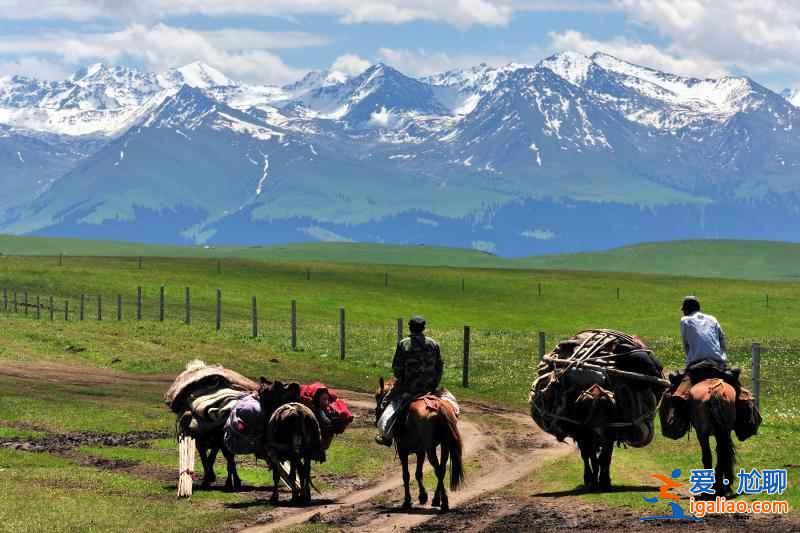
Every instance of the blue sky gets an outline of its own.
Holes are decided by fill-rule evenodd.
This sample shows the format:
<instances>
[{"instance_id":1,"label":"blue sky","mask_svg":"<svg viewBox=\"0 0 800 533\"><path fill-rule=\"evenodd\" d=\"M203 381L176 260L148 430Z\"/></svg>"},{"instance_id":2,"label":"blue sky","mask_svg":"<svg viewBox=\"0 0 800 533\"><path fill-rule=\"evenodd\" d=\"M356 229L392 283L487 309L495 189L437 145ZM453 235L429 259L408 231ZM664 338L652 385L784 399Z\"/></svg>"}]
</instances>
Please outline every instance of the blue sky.
<instances>
[{"instance_id":1,"label":"blue sky","mask_svg":"<svg viewBox=\"0 0 800 533\"><path fill-rule=\"evenodd\" d=\"M25 0L0 0L0 75L22 74L51 79L63 78L81 66L98 61L136 66L155 72L200 59L236 79L253 83L288 83L310 70L334 67L352 74L371 62L384 61L411 75L421 75L484 62L495 64L511 62L533 63L558 50L572 50L588 54L600 50L637 63L686 76L746 75L774 89L800 86L800 3L740 0L444 0L139 0L131 3L103 0Z\"/></svg>"}]
</instances>

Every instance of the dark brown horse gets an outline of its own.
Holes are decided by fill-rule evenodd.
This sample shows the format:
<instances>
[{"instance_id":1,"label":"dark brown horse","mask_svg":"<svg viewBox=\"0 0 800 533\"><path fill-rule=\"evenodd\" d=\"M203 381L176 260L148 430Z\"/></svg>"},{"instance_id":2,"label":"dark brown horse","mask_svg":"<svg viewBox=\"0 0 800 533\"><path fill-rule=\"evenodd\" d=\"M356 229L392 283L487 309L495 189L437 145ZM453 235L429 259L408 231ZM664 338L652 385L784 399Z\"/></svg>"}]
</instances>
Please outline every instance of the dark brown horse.
<instances>
[{"instance_id":1,"label":"dark brown horse","mask_svg":"<svg viewBox=\"0 0 800 533\"><path fill-rule=\"evenodd\" d=\"M236 467L235 454L226 447L223 440L224 432L224 426L219 426L209 431L196 436L197 447L204 470L202 486L207 487L214 483L216 476L214 469L217 454L221 451L227 463L227 476L225 486L227 490L237 491L241 489L241 482ZM286 403L300 400L300 386L296 383L285 384L279 381L271 382L262 377L259 383L258 396L265 425L276 408ZM256 457L267 460L264 450L256 450Z\"/></svg>"},{"instance_id":2,"label":"dark brown horse","mask_svg":"<svg viewBox=\"0 0 800 533\"><path fill-rule=\"evenodd\" d=\"M307 504L311 502L311 461L325 462L325 456L322 443L320 427L315 414L305 405L296 402L282 405L275 410L267 426L265 442L267 456L272 466L274 487L271 501L276 504L279 500L279 484L281 480L282 464L288 462L290 466L287 483L292 489L292 503Z\"/></svg>"},{"instance_id":3,"label":"dark brown horse","mask_svg":"<svg viewBox=\"0 0 800 533\"><path fill-rule=\"evenodd\" d=\"M716 442L717 465L715 471L715 494L709 497L723 496L730 492L734 482L735 446L731 436L736 420L736 393L734 387L721 379L714 378L701 381L692 386L689 392L691 422L697 434L697 438L702 450L702 462L705 470L713 467L710 437L714 435ZM728 480L728 485L724 484L722 480Z\"/></svg>"},{"instance_id":4,"label":"dark brown horse","mask_svg":"<svg viewBox=\"0 0 800 533\"><path fill-rule=\"evenodd\" d=\"M463 460L463 443L457 425L457 417L454 409L448 401L434 399L437 409L431 409L425 399L412 400L407 409L407 413L396 428L394 440L401 463L404 486L404 494L403 509L410 509L412 505L410 489L410 478L408 460L410 454L416 454L416 478L419 489L419 503L424 506L429 498L423 482L423 467L426 456L437 477L437 485L432 503L433 507L439 507L442 513L449 510L449 500L444 484L448 460L451 462L450 490L457 490L464 481ZM386 396L396 383L393 377L387 384L381 377L376 395L376 421L380 415L380 409ZM441 447L440 458L436 453L437 446Z\"/></svg>"}]
</instances>

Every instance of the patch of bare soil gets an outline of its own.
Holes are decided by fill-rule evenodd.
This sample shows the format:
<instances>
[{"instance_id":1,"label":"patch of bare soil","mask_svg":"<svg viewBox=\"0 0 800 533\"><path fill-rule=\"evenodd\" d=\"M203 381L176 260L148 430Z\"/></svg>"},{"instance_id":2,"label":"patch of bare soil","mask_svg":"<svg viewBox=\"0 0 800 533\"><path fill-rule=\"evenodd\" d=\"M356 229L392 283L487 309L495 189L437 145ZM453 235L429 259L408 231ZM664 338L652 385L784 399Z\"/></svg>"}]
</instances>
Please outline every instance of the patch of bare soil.
<instances>
[{"instance_id":1,"label":"patch of bare soil","mask_svg":"<svg viewBox=\"0 0 800 533\"><path fill-rule=\"evenodd\" d=\"M0 438L0 447L26 451L60 453L82 446L102 446L146 448L150 446L148 441L167 437L171 434L166 431L140 431L119 434L92 432L50 433L40 437L29 439L15 437L7 438Z\"/></svg>"}]
</instances>

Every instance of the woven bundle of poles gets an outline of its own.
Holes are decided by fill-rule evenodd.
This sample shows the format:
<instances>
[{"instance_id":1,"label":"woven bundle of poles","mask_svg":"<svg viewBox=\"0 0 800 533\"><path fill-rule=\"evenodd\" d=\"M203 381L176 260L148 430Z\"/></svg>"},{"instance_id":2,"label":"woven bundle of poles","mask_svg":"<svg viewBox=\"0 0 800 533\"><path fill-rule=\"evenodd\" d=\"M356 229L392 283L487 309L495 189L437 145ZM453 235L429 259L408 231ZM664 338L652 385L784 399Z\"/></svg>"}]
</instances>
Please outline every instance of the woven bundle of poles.
<instances>
[{"instance_id":1,"label":"woven bundle of poles","mask_svg":"<svg viewBox=\"0 0 800 533\"><path fill-rule=\"evenodd\" d=\"M603 418L603 425L617 433L616 441L636 446L646 445L652 437L652 424L659 398L670 383L663 377L661 364L640 339L618 331L603 329L583 331L559 343L551 353L543 357L538 367L538 377L531 387L530 402L532 417L541 428L561 440L567 437L575 438L576 434L597 421L577 409L577 401L587 395L602 396L614 407L610 417Z\"/></svg>"}]
</instances>

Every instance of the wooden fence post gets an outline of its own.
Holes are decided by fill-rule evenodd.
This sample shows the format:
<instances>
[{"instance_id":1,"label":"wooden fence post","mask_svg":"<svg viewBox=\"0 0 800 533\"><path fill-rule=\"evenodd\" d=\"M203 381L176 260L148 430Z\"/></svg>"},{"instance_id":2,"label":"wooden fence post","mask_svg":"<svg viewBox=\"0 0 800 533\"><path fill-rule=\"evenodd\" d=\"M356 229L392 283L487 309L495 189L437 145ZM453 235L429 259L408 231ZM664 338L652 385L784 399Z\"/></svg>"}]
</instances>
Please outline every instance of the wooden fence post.
<instances>
[{"instance_id":1,"label":"wooden fence post","mask_svg":"<svg viewBox=\"0 0 800 533\"><path fill-rule=\"evenodd\" d=\"M620 290L618 287L616 290L616 299L619 300L620 300Z\"/></svg>"},{"instance_id":2,"label":"wooden fence post","mask_svg":"<svg viewBox=\"0 0 800 533\"><path fill-rule=\"evenodd\" d=\"M36 295L36 318L38 321L41 317L41 309L40 296Z\"/></svg>"},{"instance_id":3,"label":"wooden fence post","mask_svg":"<svg viewBox=\"0 0 800 533\"><path fill-rule=\"evenodd\" d=\"M138 285L137 290L137 305L136 303L137 309L137 320L141 320L142 318L142 287Z\"/></svg>"},{"instance_id":4,"label":"wooden fence post","mask_svg":"<svg viewBox=\"0 0 800 533\"><path fill-rule=\"evenodd\" d=\"M257 339L258 335L258 324L257 303L257 299L255 295L252 298L252 337Z\"/></svg>"},{"instance_id":5,"label":"wooden fence post","mask_svg":"<svg viewBox=\"0 0 800 533\"><path fill-rule=\"evenodd\" d=\"M388 287L389 281L389 277L388 272L385 272L384 279L384 287Z\"/></svg>"},{"instance_id":6,"label":"wooden fence post","mask_svg":"<svg viewBox=\"0 0 800 533\"><path fill-rule=\"evenodd\" d=\"M306 271L306 280L309 281L310 281L311 277L310 268L307 268Z\"/></svg>"},{"instance_id":7,"label":"wooden fence post","mask_svg":"<svg viewBox=\"0 0 800 533\"><path fill-rule=\"evenodd\" d=\"M537 287L538 292L538 296L541 296L542 294L542 285L540 281L538 284L538 289Z\"/></svg>"},{"instance_id":8,"label":"wooden fence post","mask_svg":"<svg viewBox=\"0 0 800 533\"><path fill-rule=\"evenodd\" d=\"M162 284L160 287L160 292L159 315L159 321L163 323L165 316L165 288Z\"/></svg>"},{"instance_id":9,"label":"wooden fence post","mask_svg":"<svg viewBox=\"0 0 800 533\"><path fill-rule=\"evenodd\" d=\"M23 299L24 315L27 316L28 314L28 303L29 305L28 296L28 292L24 291L23 295Z\"/></svg>"},{"instance_id":10,"label":"wooden fence post","mask_svg":"<svg viewBox=\"0 0 800 533\"><path fill-rule=\"evenodd\" d=\"M760 406L760 363L761 347L760 343L753 342L751 346L752 363L751 376L751 382L752 391L757 408Z\"/></svg>"},{"instance_id":11,"label":"wooden fence post","mask_svg":"<svg viewBox=\"0 0 800 533\"><path fill-rule=\"evenodd\" d=\"M403 338L403 319L401 318L397 318L397 340L398 344L400 343Z\"/></svg>"},{"instance_id":12,"label":"wooden fence post","mask_svg":"<svg viewBox=\"0 0 800 533\"><path fill-rule=\"evenodd\" d=\"M294 352L297 347L297 309L296 300L292 300L291 303L291 348Z\"/></svg>"},{"instance_id":13,"label":"wooden fence post","mask_svg":"<svg viewBox=\"0 0 800 533\"><path fill-rule=\"evenodd\" d=\"M8 310L8 290L7 288L3 288L3 307L5 312L9 311Z\"/></svg>"},{"instance_id":14,"label":"wooden fence post","mask_svg":"<svg viewBox=\"0 0 800 533\"><path fill-rule=\"evenodd\" d=\"M470 326L464 326L463 347L463 357L462 380L462 385L465 389L469 387L469 366L470 344Z\"/></svg>"},{"instance_id":15,"label":"wooden fence post","mask_svg":"<svg viewBox=\"0 0 800 533\"><path fill-rule=\"evenodd\" d=\"M142 256L139 256L138 259L138 269L142 269Z\"/></svg>"},{"instance_id":16,"label":"wooden fence post","mask_svg":"<svg viewBox=\"0 0 800 533\"><path fill-rule=\"evenodd\" d=\"M54 300L53 296L50 296L49 301L50 321L54 321Z\"/></svg>"},{"instance_id":17,"label":"wooden fence post","mask_svg":"<svg viewBox=\"0 0 800 533\"><path fill-rule=\"evenodd\" d=\"M13 309L14 313L17 313L18 311L18 301L17 290L13 291Z\"/></svg>"},{"instance_id":18,"label":"wooden fence post","mask_svg":"<svg viewBox=\"0 0 800 533\"><path fill-rule=\"evenodd\" d=\"M220 332L221 326L221 315L222 295L222 291L218 288L216 291L216 330Z\"/></svg>"},{"instance_id":19,"label":"wooden fence post","mask_svg":"<svg viewBox=\"0 0 800 533\"><path fill-rule=\"evenodd\" d=\"M122 319L122 295L118 293L117 300L117 321L121 321Z\"/></svg>"},{"instance_id":20,"label":"wooden fence post","mask_svg":"<svg viewBox=\"0 0 800 533\"><path fill-rule=\"evenodd\" d=\"M541 360L545 354L546 337L545 332L538 332L538 343L539 359Z\"/></svg>"},{"instance_id":21,"label":"wooden fence post","mask_svg":"<svg viewBox=\"0 0 800 533\"><path fill-rule=\"evenodd\" d=\"M60 253L59 256L58 266L63 266L63 253Z\"/></svg>"},{"instance_id":22,"label":"wooden fence post","mask_svg":"<svg viewBox=\"0 0 800 533\"><path fill-rule=\"evenodd\" d=\"M98 293L97 300L97 320L100 321L102 320L102 296Z\"/></svg>"},{"instance_id":23,"label":"wooden fence post","mask_svg":"<svg viewBox=\"0 0 800 533\"><path fill-rule=\"evenodd\" d=\"M345 316L345 309L340 307L339 312L339 335L340 359L344 361L346 354L346 339Z\"/></svg>"},{"instance_id":24,"label":"wooden fence post","mask_svg":"<svg viewBox=\"0 0 800 533\"><path fill-rule=\"evenodd\" d=\"M185 289L185 324L190 326L191 322L191 300L190 287L186 286Z\"/></svg>"},{"instance_id":25,"label":"wooden fence post","mask_svg":"<svg viewBox=\"0 0 800 533\"><path fill-rule=\"evenodd\" d=\"M79 312L79 320L82 321L84 320L85 298L85 295L81 293L80 297Z\"/></svg>"},{"instance_id":26,"label":"wooden fence post","mask_svg":"<svg viewBox=\"0 0 800 533\"><path fill-rule=\"evenodd\" d=\"M769 293L765 294L766 307L769 308Z\"/></svg>"},{"instance_id":27,"label":"wooden fence post","mask_svg":"<svg viewBox=\"0 0 800 533\"><path fill-rule=\"evenodd\" d=\"M64 305L64 318L65 322L69 321L69 301L67 300L65 300Z\"/></svg>"}]
</instances>

